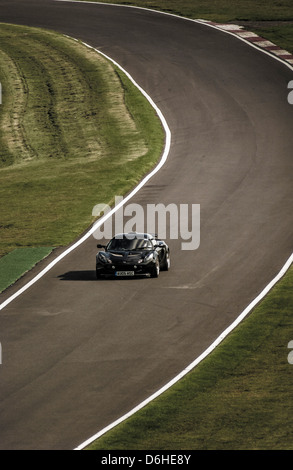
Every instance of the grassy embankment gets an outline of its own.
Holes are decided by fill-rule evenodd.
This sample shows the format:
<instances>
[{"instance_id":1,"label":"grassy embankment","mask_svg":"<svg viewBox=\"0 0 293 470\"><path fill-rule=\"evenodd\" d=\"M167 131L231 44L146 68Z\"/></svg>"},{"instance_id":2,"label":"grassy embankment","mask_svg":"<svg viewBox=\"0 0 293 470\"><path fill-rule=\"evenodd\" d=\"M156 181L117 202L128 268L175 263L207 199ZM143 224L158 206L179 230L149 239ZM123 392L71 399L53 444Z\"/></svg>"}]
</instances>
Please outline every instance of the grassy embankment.
<instances>
[{"instance_id":1,"label":"grassy embankment","mask_svg":"<svg viewBox=\"0 0 293 470\"><path fill-rule=\"evenodd\" d=\"M253 31L266 38L293 54L293 12L291 0L282 0L277 2L273 0L242 0L233 1L229 0L216 0L212 1L202 0L138 0L128 1L118 0L114 2L110 0L104 0L103 3L114 3L128 5L134 5L166 12L189 18L210 20L222 23L229 22L242 25L248 30Z\"/></svg>"},{"instance_id":2,"label":"grassy embankment","mask_svg":"<svg viewBox=\"0 0 293 470\"><path fill-rule=\"evenodd\" d=\"M112 204L114 195L125 195L155 164L161 154L164 143L164 133L158 118L150 104L120 70L96 52L77 42L58 34L37 29L1 24L0 29L0 78L3 94L0 110L0 201L0 257L15 250L14 255L0 259L0 292L11 283L11 279L19 277L21 262L25 266L25 257L29 269L38 257L43 258L54 247L67 245L82 233L92 222L92 208L99 203ZM30 252L27 247L34 247ZM38 255L35 247L39 247Z\"/></svg>"}]
</instances>

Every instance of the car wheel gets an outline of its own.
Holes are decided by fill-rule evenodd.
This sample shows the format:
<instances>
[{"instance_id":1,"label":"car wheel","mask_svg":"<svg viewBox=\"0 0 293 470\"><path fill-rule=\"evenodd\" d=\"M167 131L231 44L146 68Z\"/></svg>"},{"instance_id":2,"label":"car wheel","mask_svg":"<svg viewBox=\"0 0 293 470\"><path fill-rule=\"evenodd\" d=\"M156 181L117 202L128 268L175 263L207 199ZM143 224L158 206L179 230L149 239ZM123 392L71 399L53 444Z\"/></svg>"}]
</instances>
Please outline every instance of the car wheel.
<instances>
[{"instance_id":1,"label":"car wheel","mask_svg":"<svg viewBox=\"0 0 293 470\"><path fill-rule=\"evenodd\" d=\"M161 269L165 271L168 271L170 268L170 255L168 251L165 256L165 259L163 265Z\"/></svg>"},{"instance_id":2,"label":"car wheel","mask_svg":"<svg viewBox=\"0 0 293 470\"><path fill-rule=\"evenodd\" d=\"M154 268L151 273L151 277L153 278L157 278L159 277L160 267L158 259Z\"/></svg>"}]
</instances>

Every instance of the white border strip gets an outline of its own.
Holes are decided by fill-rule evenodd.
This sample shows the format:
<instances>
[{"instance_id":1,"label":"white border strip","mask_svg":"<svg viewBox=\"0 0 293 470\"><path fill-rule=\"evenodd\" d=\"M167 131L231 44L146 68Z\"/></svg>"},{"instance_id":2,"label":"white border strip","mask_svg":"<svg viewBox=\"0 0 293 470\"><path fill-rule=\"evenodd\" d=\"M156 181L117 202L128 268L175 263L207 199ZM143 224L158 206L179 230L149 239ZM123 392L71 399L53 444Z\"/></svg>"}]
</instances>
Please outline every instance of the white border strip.
<instances>
[{"instance_id":1,"label":"white border strip","mask_svg":"<svg viewBox=\"0 0 293 470\"><path fill-rule=\"evenodd\" d=\"M238 325L251 311L268 293L272 288L284 275L286 273L293 262L293 252L279 273L248 306L227 329L225 329L221 335L197 358L181 372L164 386L126 414L109 425L85 441L73 450L81 450L106 433L127 419L140 410L171 387L180 380L193 369L215 349L233 329L235 329Z\"/></svg>"},{"instance_id":2,"label":"white border strip","mask_svg":"<svg viewBox=\"0 0 293 470\"><path fill-rule=\"evenodd\" d=\"M127 71L123 69L120 65L105 54L89 45L83 42L82 42L85 46L94 50L99 54L103 56L110 61L121 70L145 97L149 102L156 112L161 122L165 132L165 147L161 159L155 168L146 176L142 180L132 191L128 196L127 196L109 212L96 222L86 234L70 247L67 249L30 281L15 293L3 302L0 306L0 311L34 284L40 279L60 261L66 256L80 245L92 235L98 227L99 227L134 196L163 166L167 160L171 144L171 132L164 116L158 107L151 98L138 84ZM77 40L66 35L63 35L74 40Z\"/></svg>"}]
</instances>

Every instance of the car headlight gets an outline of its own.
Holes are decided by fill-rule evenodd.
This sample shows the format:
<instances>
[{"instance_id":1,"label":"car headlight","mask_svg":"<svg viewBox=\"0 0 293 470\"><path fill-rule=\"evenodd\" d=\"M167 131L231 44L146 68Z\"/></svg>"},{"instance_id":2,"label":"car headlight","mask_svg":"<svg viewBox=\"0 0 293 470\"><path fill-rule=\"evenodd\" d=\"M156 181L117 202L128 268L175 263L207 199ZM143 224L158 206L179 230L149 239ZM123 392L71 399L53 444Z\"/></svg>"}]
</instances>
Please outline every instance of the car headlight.
<instances>
[{"instance_id":1,"label":"car headlight","mask_svg":"<svg viewBox=\"0 0 293 470\"><path fill-rule=\"evenodd\" d=\"M150 253L146 255L143 260L144 263L147 263L154 260L154 254L152 253Z\"/></svg>"},{"instance_id":2,"label":"car headlight","mask_svg":"<svg viewBox=\"0 0 293 470\"><path fill-rule=\"evenodd\" d=\"M103 252L99 252L98 256L98 260L102 262L103 263L107 263L112 264L112 262L107 255Z\"/></svg>"}]
</instances>

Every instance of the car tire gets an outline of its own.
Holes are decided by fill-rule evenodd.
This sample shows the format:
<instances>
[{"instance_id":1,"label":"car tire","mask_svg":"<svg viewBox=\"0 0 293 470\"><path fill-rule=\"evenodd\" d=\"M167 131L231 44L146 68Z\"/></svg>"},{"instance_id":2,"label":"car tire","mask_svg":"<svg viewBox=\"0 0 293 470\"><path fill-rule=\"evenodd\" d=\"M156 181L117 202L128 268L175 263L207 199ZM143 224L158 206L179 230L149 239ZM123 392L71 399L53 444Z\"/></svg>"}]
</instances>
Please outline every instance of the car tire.
<instances>
[{"instance_id":1,"label":"car tire","mask_svg":"<svg viewBox=\"0 0 293 470\"><path fill-rule=\"evenodd\" d=\"M159 277L160 269L159 261L157 259L157 261L154 268L153 269L151 273L151 277L153 278L157 278Z\"/></svg>"},{"instance_id":2,"label":"car tire","mask_svg":"<svg viewBox=\"0 0 293 470\"><path fill-rule=\"evenodd\" d=\"M165 271L168 271L170 268L170 256L169 252L166 252L166 253L163 265L161 269Z\"/></svg>"}]
</instances>

